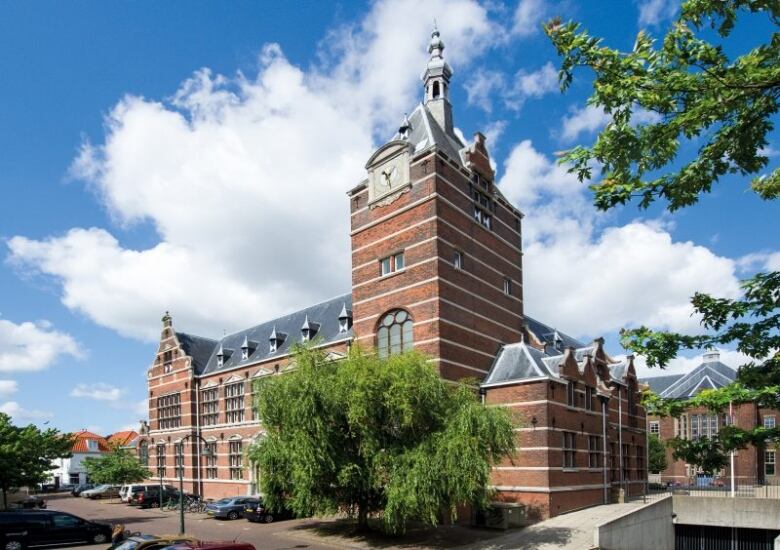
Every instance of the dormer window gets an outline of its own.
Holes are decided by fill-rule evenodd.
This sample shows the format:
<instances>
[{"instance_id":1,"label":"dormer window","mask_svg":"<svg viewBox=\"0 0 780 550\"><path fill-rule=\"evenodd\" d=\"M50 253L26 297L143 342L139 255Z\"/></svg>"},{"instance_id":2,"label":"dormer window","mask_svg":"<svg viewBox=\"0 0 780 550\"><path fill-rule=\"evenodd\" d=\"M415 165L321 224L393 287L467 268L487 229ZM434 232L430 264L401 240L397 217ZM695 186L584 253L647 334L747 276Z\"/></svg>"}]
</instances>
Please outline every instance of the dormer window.
<instances>
[{"instance_id":1,"label":"dormer window","mask_svg":"<svg viewBox=\"0 0 780 550\"><path fill-rule=\"evenodd\" d=\"M317 323L309 321L308 316L306 316L303 324L301 328L301 336L302 342L308 342L314 337L318 330L320 325Z\"/></svg>"},{"instance_id":2,"label":"dormer window","mask_svg":"<svg viewBox=\"0 0 780 550\"><path fill-rule=\"evenodd\" d=\"M275 325L269 338L269 353L275 353L279 348L285 340L287 335L281 332L277 332Z\"/></svg>"},{"instance_id":3,"label":"dormer window","mask_svg":"<svg viewBox=\"0 0 780 550\"><path fill-rule=\"evenodd\" d=\"M346 303L344 303L341 311L339 315L339 332L343 334L347 332L351 328L352 324L352 310L348 310L346 307Z\"/></svg>"},{"instance_id":4,"label":"dormer window","mask_svg":"<svg viewBox=\"0 0 780 550\"><path fill-rule=\"evenodd\" d=\"M257 349L257 343L252 341L248 340L248 336L245 335L241 347L242 357L242 361L247 360L252 353Z\"/></svg>"},{"instance_id":5,"label":"dormer window","mask_svg":"<svg viewBox=\"0 0 780 550\"><path fill-rule=\"evenodd\" d=\"M226 348L225 349L221 343L219 349L217 353L217 366L222 367L227 359L232 355L232 350Z\"/></svg>"}]
</instances>

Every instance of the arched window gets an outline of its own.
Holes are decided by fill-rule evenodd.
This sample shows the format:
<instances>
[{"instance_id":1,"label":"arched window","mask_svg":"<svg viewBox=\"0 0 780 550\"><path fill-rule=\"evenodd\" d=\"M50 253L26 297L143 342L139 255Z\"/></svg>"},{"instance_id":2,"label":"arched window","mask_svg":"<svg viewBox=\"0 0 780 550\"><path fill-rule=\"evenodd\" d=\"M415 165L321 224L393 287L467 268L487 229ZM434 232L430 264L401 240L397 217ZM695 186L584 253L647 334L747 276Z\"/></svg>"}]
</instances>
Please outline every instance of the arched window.
<instances>
[{"instance_id":1,"label":"arched window","mask_svg":"<svg viewBox=\"0 0 780 550\"><path fill-rule=\"evenodd\" d=\"M379 326L377 330L377 347L379 356L384 358L391 354L399 353L403 351L411 350L413 345L413 322L410 315L405 310L394 310L385 314L380 320Z\"/></svg>"}]
</instances>

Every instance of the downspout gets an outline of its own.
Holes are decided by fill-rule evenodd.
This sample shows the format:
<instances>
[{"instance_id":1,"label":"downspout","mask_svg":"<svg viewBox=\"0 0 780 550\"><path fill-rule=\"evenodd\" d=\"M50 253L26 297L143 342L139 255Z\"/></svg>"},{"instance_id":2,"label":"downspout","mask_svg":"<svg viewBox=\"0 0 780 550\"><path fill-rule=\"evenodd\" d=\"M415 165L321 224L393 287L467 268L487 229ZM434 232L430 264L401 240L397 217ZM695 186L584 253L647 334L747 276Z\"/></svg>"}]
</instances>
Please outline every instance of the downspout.
<instances>
[{"instance_id":1,"label":"downspout","mask_svg":"<svg viewBox=\"0 0 780 550\"><path fill-rule=\"evenodd\" d=\"M603 438L602 451L603 455L602 462L603 470L604 492L604 504L609 504L608 476L607 463L607 397L600 396L602 407L602 440Z\"/></svg>"},{"instance_id":2,"label":"downspout","mask_svg":"<svg viewBox=\"0 0 780 550\"><path fill-rule=\"evenodd\" d=\"M623 461L624 459L623 454L622 431L622 392L621 385L617 384L618 392L618 423L619 449L619 461L620 481L620 485L624 492L624 501L626 496L625 491L626 491L624 473Z\"/></svg>"},{"instance_id":3,"label":"downspout","mask_svg":"<svg viewBox=\"0 0 780 550\"><path fill-rule=\"evenodd\" d=\"M201 476L201 451L200 446L201 440L200 417L200 408L199 404L200 388L200 378L195 378L196 404L196 409L195 413L196 421L196 460L197 464L196 477L199 497L203 498L203 486Z\"/></svg>"}]
</instances>

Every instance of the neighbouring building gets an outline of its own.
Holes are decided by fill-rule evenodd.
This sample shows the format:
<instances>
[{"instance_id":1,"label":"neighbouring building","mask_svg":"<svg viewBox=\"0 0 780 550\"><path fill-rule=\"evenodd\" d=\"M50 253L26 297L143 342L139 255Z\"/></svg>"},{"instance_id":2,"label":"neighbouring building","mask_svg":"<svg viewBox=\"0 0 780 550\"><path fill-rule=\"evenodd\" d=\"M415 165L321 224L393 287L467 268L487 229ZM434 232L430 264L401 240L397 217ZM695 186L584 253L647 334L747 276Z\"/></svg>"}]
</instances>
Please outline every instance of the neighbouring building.
<instances>
[{"instance_id":1,"label":"neighbouring building","mask_svg":"<svg viewBox=\"0 0 780 550\"><path fill-rule=\"evenodd\" d=\"M775 428L780 411L762 408L751 402L733 404L731 411L716 413L704 407L690 407L679 418L648 416L648 433L656 435L663 441L677 437L688 439L716 435L723 426L734 425L747 430L760 426ZM720 361L720 354L716 351L708 351L703 356L701 364L686 374L668 375L644 378L639 381L649 386L650 390L662 397L683 400L691 398L703 390L721 388L735 381L738 372ZM763 448L749 447L735 452L734 475L736 484L773 483L780 483L780 474L777 468L778 449L776 442L768 441ZM657 481L684 484L692 483L704 474L693 466L673 459L671 449L667 449L667 468L654 477ZM713 481L726 484L730 482L730 468L726 467Z\"/></svg>"},{"instance_id":2,"label":"neighbouring building","mask_svg":"<svg viewBox=\"0 0 780 550\"><path fill-rule=\"evenodd\" d=\"M531 516L543 517L607 501L622 490L634 494L645 490L646 441L645 420L632 360L619 362L605 354L601 339L586 345L524 314L520 211L505 198L495 183L484 135L479 133L466 145L455 130L449 95L452 70L443 57L444 44L435 29L429 47L430 59L423 75L423 101L404 118L396 134L366 161L366 178L347 192L351 216L352 287L349 293L217 339L176 331L170 314L163 316L160 343L148 373L149 423L138 440L138 452L158 478L171 483L181 474L187 489L211 497L257 493L257 472L246 462L245 451L264 432L252 410L252 381L258 377L284 375L292 343L315 339L334 361L344 356L354 342L383 356L414 348L431 356L443 378L453 381L472 376L484 382L482 389L487 404L516 408L523 417L516 457L496 469L493 480L499 501L528 505ZM208 449L197 441L195 434L204 438Z\"/></svg>"},{"instance_id":3,"label":"neighbouring building","mask_svg":"<svg viewBox=\"0 0 780 550\"><path fill-rule=\"evenodd\" d=\"M85 430L73 434L74 442L71 449L72 457L55 459L53 463L54 468L51 472L51 482L57 486L65 484L79 484L88 482L87 475L83 467L83 460L87 457L98 457L110 450L109 441L104 437Z\"/></svg>"}]
</instances>

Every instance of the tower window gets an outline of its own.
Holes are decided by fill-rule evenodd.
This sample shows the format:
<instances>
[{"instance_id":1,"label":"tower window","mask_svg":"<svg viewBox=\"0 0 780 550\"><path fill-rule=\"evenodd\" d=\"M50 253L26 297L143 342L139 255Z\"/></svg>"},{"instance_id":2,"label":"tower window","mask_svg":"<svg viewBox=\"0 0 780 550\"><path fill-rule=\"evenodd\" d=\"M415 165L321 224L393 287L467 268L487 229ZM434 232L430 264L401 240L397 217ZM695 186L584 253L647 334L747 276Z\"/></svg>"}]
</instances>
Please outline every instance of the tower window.
<instances>
[{"instance_id":1,"label":"tower window","mask_svg":"<svg viewBox=\"0 0 780 550\"><path fill-rule=\"evenodd\" d=\"M381 259L380 262L380 269L381 277L397 271L404 269L405 265L405 259L403 251L398 253Z\"/></svg>"},{"instance_id":2,"label":"tower window","mask_svg":"<svg viewBox=\"0 0 780 550\"><path fill-rule=\"evenodd\" d=\"M377 331L377 348L379 356L383 358L388 357L389 355L411 350L413 346L413 321L407 312L403 310L394 310L384 315L380 321L380 325Z\"/></svg>"},{"instance_id":3,"label":"tower window","mask_svg":"<svg viewBox=\"0 0 780 550\"><path fill-rule=\"evenodd\" d=\"M433 92L432 96L435 100L436 99L440 97L440 86L439 82L434 82L433 85Z\"/></svg>"},{"instance_id":4,"label":"tower window","mask_svg":"<svg viewBox=\"0 0 780 550\"><path fill-rule=\"evenodd\" d=\"M507 278L505 278L503 284L503 290L506 295L511 295L512 293L512 283L511 279Z\"/></svg>"},{"instance_id":5,"label":"tower window","mask_svg":"<svg viewBox=\"0 0 780 550\"><path fill-rule=\"evenodd\" d=\"M453 255L453 264L456 269L462 269L463 267L463 260L462 253L458 251L455 251Z\"/></svg>"}]
</instances>

